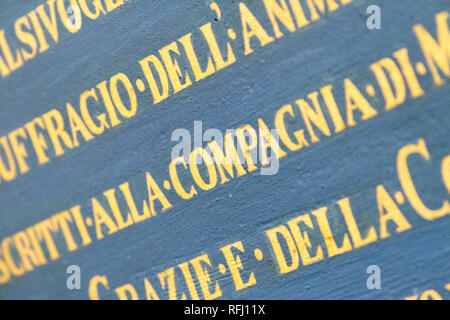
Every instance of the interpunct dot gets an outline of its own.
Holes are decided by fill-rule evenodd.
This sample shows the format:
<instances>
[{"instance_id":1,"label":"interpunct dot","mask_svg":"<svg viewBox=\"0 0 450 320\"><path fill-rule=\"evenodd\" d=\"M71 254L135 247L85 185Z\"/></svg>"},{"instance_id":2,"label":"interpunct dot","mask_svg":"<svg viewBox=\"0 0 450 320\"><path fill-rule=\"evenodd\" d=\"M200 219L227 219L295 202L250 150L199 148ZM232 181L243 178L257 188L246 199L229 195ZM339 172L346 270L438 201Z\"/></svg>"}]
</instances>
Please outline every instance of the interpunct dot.
<instances>
[{"instance_id":1,"label":"interpunct dot","mask_svg":"<svg viewBox=\"0 0 450 320\"><path fill-rule=\"evenodd\" d=\"M419 74L421 75L425 75L427 71L425 66L422 62L418 62L416 65L416 69Z\"/></svg>"},{"instance_id":2,"label":"interpunct dot","mask_svg":"<svg viewBox=\"0 0 450 320\"><path fill-rule=\"evenodd\" d=\"M401 191L397 191L399 192L396 192L394 196L395 196L395 199L397 203L402 204L403 204L405 200L403 195Z\"/></svg>"},{"instance_id":3,"label":"interpunct dot","mask_svg":"<svg viewBox=\"0 0 450 320\"><path fill-rule=\"evenodd\" d=\"M257 260L260 261L263 259L263 254L261 250L257 248L257 249L254 250L254 254Z\"/></svg>"},{"instance_id":4,"label":"interpunct dot","mask_svg":"<svg viewBox=\"0 0 450 320\"><path fill-rule=\"evenodd\" d=\"M168 180L164 180L164 188L168 190L172 189L171 188L170 182Z\"/></svg>"},{"instance_id":5,"label":"interpunct dot","mask_svg":"<svg viewBox=\"0 0 450 320\"><path fill-rule=\"evenodd\" d=\"M141 92L145 91L145 86L144 82L140 79L137 79L136 81L136 85L139 91Z\"/></svg>"},{"instance_id":6,"label":"interpunct dot","mask_svg":"<svg viewBox=\"0 0 450 320\"><path fill-rule=\"evenodd\" d=\"M226 272L226 268L223 264L219 264L218 266L220 273L225 274Z\"/></svg>"},{"instance_id":7,"label":"interpunct dot","mask_svg":"<svg viewBox=\"0 0 450 320\"><path fill-rule=\"evenodd\" d=\"M371 85L367 85L366 87L366 91L368 95L373 96L375 95L375 90L373 86Z\"/></svg>"},{"instance_id":8,"label":"interpunct dot","mask_svg":"<svg viewBox=\"0 0 450 320\"><path fill-rule=\"evenodd\" d=\"M228 29L228 35L230 39L235 40L236 38L236 34L233 29Z\"/></svg>"},{"instance_id":9,"label":"interpunct dot","mask_svg":"<svg viewBox=\"0 0 450 320\"><path fill-rule=\"evenodd\" d=\"M90 226L94 225L93 224L93 222L91 218L89 217L88 216L85 220L87 225Z\"/></svg>"}]
</instances>

